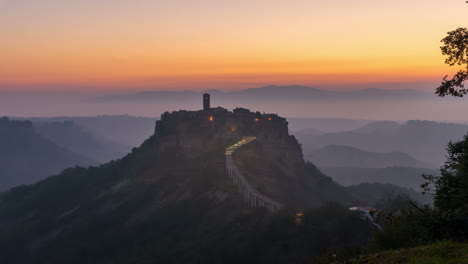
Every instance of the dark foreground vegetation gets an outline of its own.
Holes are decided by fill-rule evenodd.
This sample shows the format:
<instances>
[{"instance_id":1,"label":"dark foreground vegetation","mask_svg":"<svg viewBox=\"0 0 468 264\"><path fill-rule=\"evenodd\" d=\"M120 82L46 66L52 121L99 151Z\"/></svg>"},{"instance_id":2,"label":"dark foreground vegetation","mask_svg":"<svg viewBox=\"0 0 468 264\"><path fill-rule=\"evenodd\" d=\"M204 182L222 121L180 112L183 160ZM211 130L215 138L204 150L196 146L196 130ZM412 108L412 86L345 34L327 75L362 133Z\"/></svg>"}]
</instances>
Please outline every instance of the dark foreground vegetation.
<instances>
[{"instance_id":1,"label":"dark foreground vegetation","mask_svg":"<svg viewBox=\"0 0 468 264\"><path fill-rule=\"evenodd\" d=\"M468 263L468 243L460 243L448 241L442 241L434 244L405 249L395 250L390 250L375 254L360 256L345 262L337 261L333 263L337 264L341 263L356 264L390 264L413 263L433 263L456 264L464 264Z\"/></svg>"}]
</instances>

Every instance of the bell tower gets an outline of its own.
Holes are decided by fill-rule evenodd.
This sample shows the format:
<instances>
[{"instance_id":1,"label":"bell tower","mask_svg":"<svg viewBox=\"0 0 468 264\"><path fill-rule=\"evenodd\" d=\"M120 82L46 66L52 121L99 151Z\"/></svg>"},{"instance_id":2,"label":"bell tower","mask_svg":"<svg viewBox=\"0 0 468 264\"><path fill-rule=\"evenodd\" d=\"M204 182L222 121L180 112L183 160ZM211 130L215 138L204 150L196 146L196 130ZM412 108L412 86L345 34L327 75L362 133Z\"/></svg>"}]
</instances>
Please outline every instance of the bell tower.
<instances>
[{"instance_id":1,"label":"bell tower","mask_svg":"<svg viewBox=\"0 0 468 264\"><path fill-rule=\"evenodd\" d=\"M206 93L204 94L203 95L203 110L206 111L210 110L211 106L210 108L210 94Z\"/></svg>"}]
</instances>

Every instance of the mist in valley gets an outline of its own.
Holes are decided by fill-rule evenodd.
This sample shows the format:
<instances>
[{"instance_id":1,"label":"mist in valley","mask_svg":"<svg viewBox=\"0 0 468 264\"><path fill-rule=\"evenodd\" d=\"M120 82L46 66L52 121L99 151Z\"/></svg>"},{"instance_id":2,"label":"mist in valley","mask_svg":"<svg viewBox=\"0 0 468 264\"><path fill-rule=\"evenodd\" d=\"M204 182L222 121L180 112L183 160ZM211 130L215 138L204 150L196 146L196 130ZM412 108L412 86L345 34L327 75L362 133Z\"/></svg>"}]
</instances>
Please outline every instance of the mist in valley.
<instances>
[{"instance_id":1,"label":"mist in valley","mask_svg":"<svg viewBox=\"0 0 468 264\"><path fill-rule=\"evenodd\" d=\"M213 105L229 109L240 107L287 116L290 132L295 135L302 147L305 159L313 163L339 183L347 185L375 182L393 184L418 190L423 181L420 174L436 172L443 163L446 155L445 148L449 142L461 139L468 129L463 114L468 107L467 103L457 99L442 100L426 92L411 90L394 91L370 89L347 92L333 92L302 86L271 86L232 92L210 91ZM180 110L199 110L201 93L192 91L178 92L147 91L139 93L11 93L1 97L0 111L13 120L31 121L33 129L37 135L60 148L81 156L97 165L123 157L153 134L156 121L163 112ZM28 184L37 181L37 176L30 175L17 182ZM61 166L50 172L58 173L67 166ZM87 165L82 161L76 161L76 165Z\"/></svg>"}]
</instances>

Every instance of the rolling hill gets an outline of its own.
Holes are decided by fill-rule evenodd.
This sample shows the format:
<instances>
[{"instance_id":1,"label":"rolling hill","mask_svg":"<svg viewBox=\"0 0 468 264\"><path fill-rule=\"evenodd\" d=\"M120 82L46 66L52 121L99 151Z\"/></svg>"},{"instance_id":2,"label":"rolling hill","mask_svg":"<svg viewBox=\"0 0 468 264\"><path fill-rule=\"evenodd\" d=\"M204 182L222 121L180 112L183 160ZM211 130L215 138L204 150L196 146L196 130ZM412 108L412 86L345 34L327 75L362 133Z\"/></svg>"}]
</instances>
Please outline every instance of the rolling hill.
<instances>
[{"instance_id":1,"label":"rolling hill","mask_svg":"<svg viewBox=\"0 0 468 264\"><path fill-rule=\"evenodd\" d=\"M363 183L375 183L392 184L398 186L420 190L420 186L424 183L423 174L439 175L440 171L429 169L405 167L370 168L335 167L323 167L319 169L327 175L331 177L340 184L346 186L355 185Z\"/></svg>"},{"instance_id":2,"label":"rolling hill","mask_svg":"<svg viewBox=\"0 0 468 264\"><path fill-rule=\"evenodd\" d=\"M0 190L5 190L16 185L33 183L51 175L58 174L61 170L78 165L85 166L97 163L92 160L61 147L37 133L33 128L32 123L27 121L12 121L5 117L0 119Z\"/></svg>"},{"instance_id":3,"label":"rolling hill","mask_svg":"<svg viewBox=\"0 0 468 264\"><path fill-rule=\"evenodd\" d=\"M311 161L319 167L341 167L364 168L379 168L392 167L396 166L401 167L430 168L434 168L437 166L420 161L405 153L399 152L380 153L365 151L353 147L345 146L329 145L322 148L312 151L308 149L304 151L307 159Z\"/></svg>"},{"instance_id":4,"label":"rolling hill","mask_svg":"<svg viewBox=\"0 0 468 264\"><path fill-rule=\"evenodd\" d=\"M155 133L140 146L123 158L97 167L67 169L59 175L48 178L33 185L17 187L0 195L0 263L70 263L219 263L290 263L292 258L299 262L308 262L331 246L358 246L367 242L372 230L371 225L344 207L354 199L346 188L338 185L302 158L301 148L294 137L289 135L286 120L270 114L271 120L253 113L234 113L218 110L218 112L184 111L163 114L156 126ZM239 167L255 187L287 204L286 209L276 213L268 213L265 209L249 207L235 185L225 175L225 149L245 135L256 136L255 143L241 148L234 153ZM306 217L303 228L294 223L296 205L304 208ZM266 182L262 189L261 182Z\"/></svg>"},{"instance_id":5,"label":"rolling hill","mask_svg":"<svg viewBox=\"0 0 468 264\"><path fill-rule=\"evenodd\" d=\"M85 132L91 135L92 137L128 147L127 153L134 147L138 146L154 132L154 126L156 118L141 117L124 115L114 115L110 116L100 116L78 117L71 116L69 117L33 118L26 118L36 123L44 123L65 122L70 121L81 128Z\"/></svg>"},{"instance_id":6,"label":"rolling hill","mask_svg":"<svg viewBox=\"0 0 468 264\"><path fill-rule=\"evenodd\" d=\"M99 162L107 162L111 160L123 157L132 148L125 145L92 135L71 121L65 121L63 122L47 122L33 123L33 128L42 136L48 139L61 147L65 148L86 157Z\"/></svg>"},{"instance_id":7,"label":"rolling hill","mask_svg":"<svg viewBox=\"0 0 468 264\"><path fill-rule=\"evenodd\" d=\"M451 123L444 123L429 121L408 121L397 127L388 128L387 123L383 129L380 124L374 125L367 125L366 128L353 131L338 132L319 135L310 135L299 134L298 139L301 143L306 151L324 147L328 145L336 145L352 147L371 152L403 152L408 154L419 160L433 164L437 166L441 166L445 160L446 149L448 142L461 139L468 132L468 125ZM368 133L362 133L363 130ZM370 126L374 128L368 129Z\"/></svg>"},{"instance_id":8,"label":"rolling hill","mask_svg":"<svg viewBox=\"0 0 468 264\"><path fill-rule=\"evenodd\" d=\"M362 183L355 185L349 186L348 188L353 194L357 200L356 203L365 206L369 206L374 207L385 200L399 196L406 197L420 204L432 204L432 198L428 195L424 195L420 192L416 191L411 188L407 188L391 184L375 183Z\"/></svg>"}]
</instances>

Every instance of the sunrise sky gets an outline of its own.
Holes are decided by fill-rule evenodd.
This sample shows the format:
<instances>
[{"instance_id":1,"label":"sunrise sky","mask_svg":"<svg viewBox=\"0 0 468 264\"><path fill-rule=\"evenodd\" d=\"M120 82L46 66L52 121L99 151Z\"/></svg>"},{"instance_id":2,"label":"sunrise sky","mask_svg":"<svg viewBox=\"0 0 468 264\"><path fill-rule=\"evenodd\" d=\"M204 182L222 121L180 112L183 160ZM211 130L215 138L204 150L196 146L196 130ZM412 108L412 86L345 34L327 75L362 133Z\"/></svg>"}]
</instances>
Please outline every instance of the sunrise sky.
<instances>
[{"instance_id":1,"label":"sunrise sky","mask_svg":"<svg viewBox=\"0 0 468 264\"><path fill-rule=\"evenodd\" d=\"M424 89L439 82L444 75L454 70L444 65L444 59L440 53L440 41L449 30L468 26L468 4L463 0L388 0L203 0L0 0L0 91L69 90L213 89L236 89L273 84L300 84L333 89L347 89L375 87Z\"/></svg>"}]
</instances>

